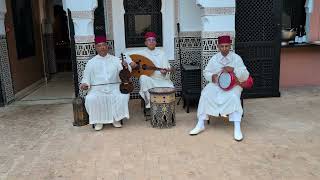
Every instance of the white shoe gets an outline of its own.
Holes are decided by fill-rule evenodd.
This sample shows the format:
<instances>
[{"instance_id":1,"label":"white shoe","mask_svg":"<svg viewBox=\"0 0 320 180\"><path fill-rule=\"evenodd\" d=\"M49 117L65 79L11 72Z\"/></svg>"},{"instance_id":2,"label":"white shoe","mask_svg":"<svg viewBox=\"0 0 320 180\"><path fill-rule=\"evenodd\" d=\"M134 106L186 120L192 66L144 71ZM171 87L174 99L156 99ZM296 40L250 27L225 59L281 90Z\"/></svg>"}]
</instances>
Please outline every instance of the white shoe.
<instances>
[{"instance_id":1,"label":"white shoe","mask_svg":"<svg viewBox=\"0 0 320 180\"><path fill-rule=\"evenodd\" d=\"M242 141L243 140L243 136L241 132L242 131L238 132L235 132L234 135L234 139L237 141Z\"/></svg>"},{"instance_id":2,"label":"white shoe","mask_svg":"<svg viewBox=\"0 0 320 180\"><path fill-rule=\"evenodd\" d=\"M233 122L235 123L234 130L234 138L236 141L240 141L244 138L243 137L240 126L240 122Z\"/></svg>"},{"instance_id":3,"label":"white shoe","mask_svg":"<svg viewBox=\"0 0 320 180\"><path fill-rule=\"evenodd\" d=\"M103 128L103 124L99 123L96 123L94 127L95 130L98 131L102 130Z\"/></svg>"},{"instance_id":4,"label":"white shoe","mask_svg":"<svg viewBox=\"0 0 320 180\"><path fill-rule=\"evenodd\" d=\"M122 126L120 122L121 121L114 121L113 124L114 127L117 128L121 128Z\"/></svg>"},{"instance_id":5,"label":"white shoe","mask_svg":"<svg viewBox=\"0 0 320 180\"><path fill-rule=\"evenodd\" d=\"M189 135L196 135L205 130L205 127L202 127L196 126L194 129L189 132Z\"/></svg>"}]
</instances>

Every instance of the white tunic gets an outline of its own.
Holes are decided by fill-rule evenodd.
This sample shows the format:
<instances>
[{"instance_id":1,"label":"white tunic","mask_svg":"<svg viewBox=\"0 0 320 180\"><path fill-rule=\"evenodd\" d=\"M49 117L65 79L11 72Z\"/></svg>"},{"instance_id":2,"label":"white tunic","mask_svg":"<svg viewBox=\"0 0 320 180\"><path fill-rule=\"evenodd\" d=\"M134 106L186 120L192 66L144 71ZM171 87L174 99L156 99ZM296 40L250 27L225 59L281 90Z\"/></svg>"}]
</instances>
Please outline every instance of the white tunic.
<instances>
[{"instance_id":1,"label":"white tunic","mask_svg":"<svg viewBox=\"0 0 320 180\"><path fill-rule=\"evenodd\" d=\"M237 111L242 114L243 112L240 99L242 88L238 85L234 87L229 91L225 91L220 88L217 83L212 83L212 74L219 74L222 72L222 68L226 66L234 67L234 73L241 83L242 82L246 81L249 75L249 73L243 63L242 58L238 55L232 52L231 52L225 57L220 53L213 56L208 63L203 73L205 78L209 82L203 90L202 90L197 113L198 118L209 115L214 116L219 116L219 114L224 116Z\"/></svg>"},{"instance_id":2,"label":"white tunic","mask_svg":"<svg viewBox=\"0 0 320 180\"><path fill-rule=\"evenodd\" d=\"M140 89L139 93L141 96L146 102L146 107L150 109L150 95L148 91L150 89L156 87L174 87L173 83L170 79L170 73L165 74L167 75L161 74L161 72L159 71L154 71L154 73L150 76L142 75L139 80L140 84ZM165 54L162 50L158 49L150 50L146 47L145 49L136 53L130 53L133 54L138 54L146 57L152 61L156 67L163 68L171 68L170 64ZM127 57L127 61L129 65L132 61L129 57L128 55Z\"/></svg>"},{"instance_id":3,"label":"white tunic","mask_svg":"<svg viewBox=\"0 0 320 180\"><path fill-rule=\"evenodd\" d=\"M129 103L129 94L121 94L120 89L120 84L112 84L97 86L92 86L94 85L110 83L114 83L121 82L119 77L119 73L122 69L121 60L114 56L108 54L107 56L103 57L98 55L89 60L85 68L83 76L81 83L86 83L89 85L89 89L88 94L85 99L85 106L89 115L90 124L100 123L104 124L111 123L114 121L119 121L124 118L129 118L128 101Z\"/></svg>"}]
</instances>

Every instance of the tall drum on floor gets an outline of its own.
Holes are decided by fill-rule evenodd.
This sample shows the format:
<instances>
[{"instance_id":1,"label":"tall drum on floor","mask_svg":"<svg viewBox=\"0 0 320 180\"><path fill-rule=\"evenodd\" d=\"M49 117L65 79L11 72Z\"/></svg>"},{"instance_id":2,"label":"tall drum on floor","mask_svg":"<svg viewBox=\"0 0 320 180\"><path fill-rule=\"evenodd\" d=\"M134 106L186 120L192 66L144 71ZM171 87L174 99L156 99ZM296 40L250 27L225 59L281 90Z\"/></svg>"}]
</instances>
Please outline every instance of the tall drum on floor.
<instances>
[{"instance_id":1,"label":"tall drum on floor","mask_svg":"<svg viewBox=\"0 0 320 180\"><path fill-rule=\"evenodd\" d=\"M173 126L175 126L175 94L176 90L174 88L166 87L160 87L158 88L153 88L149 90L150 95L151 107L151 123L152 127L165 128L169 128Z\"/></svg>"}]
</instances>

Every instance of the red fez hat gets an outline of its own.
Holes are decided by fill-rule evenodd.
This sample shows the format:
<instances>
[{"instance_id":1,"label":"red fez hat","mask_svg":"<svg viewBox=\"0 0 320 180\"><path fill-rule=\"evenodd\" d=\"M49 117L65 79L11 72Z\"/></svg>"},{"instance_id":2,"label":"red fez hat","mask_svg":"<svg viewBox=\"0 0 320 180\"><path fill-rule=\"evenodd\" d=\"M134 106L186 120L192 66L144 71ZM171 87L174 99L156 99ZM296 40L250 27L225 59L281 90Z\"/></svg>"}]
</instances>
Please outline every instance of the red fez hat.
<instances>
[{"instance_id":1,"label":"red fez hat","mask_svg":"<svg viewBox=\"0 0 320 180\"><path fill-rule=\"evenodd\" d=\"M144 37L146 39L151 37L156 38L157 37L156 33L152 32L147 32Z\"/></svg>"},{"instance_id":2,"label":"red fez hat","mask_svg":"<svg viewBox=\"0 0 320 180\"><path fill-rule=\"evenodd\" d=\"M226 36L228 35L224 36L219 36L218 39L218 44L231 44L232 42L231 38L229 37L231 36Z\"/></svg>"},{"instance_id":3,"label":"red fez hat","mask_svg":"<svg viewBox=\"0 0 320 180\"><path fill-rule=\"evenodd\" d=\"M95 44L101 43L105 43L107 40L105 36L96 36L95 39Z\"/></svg>"}]
</instances>

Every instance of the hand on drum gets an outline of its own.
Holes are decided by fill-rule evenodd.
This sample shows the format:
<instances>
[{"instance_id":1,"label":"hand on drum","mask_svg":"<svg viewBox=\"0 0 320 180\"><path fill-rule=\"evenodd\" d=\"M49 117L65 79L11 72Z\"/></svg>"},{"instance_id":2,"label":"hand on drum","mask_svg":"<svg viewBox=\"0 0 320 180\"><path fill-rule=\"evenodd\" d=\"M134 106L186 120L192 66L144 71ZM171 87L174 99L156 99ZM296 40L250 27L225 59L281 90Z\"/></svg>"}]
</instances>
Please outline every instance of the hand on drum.
<instances>
[{"instance_id":1,"label":"hand on drum","mask_svg":"<svg viewBox=\"0 0 320 180\"><path fill-rule=\"evenodd\" d=\"M82 90L87 90L89 87L89 85L85 83L81 83L79 88Z\"/></svg>"},{"instance_id":2,"label":"hand on drum","mask_svg":"<svg viewBox=\"0 0 320 180\"><path fill-rule=\"evenodd\" d=\"M224 68L223 66L223 72L233 72L234 70L234 68L229 66L225 66Z\"/></svg>"},{"instance_id":3,"label":"hand on drum","mask_svg":"<svg viewBox=\"0 0 320 180\"><path fill-rule=\"evenodd\" d=\"M217 74L213 74L212 77L212 81L213 83L217 83L218 81L218 75Z\"/></svg>"}]
</instances>

